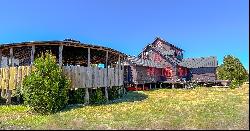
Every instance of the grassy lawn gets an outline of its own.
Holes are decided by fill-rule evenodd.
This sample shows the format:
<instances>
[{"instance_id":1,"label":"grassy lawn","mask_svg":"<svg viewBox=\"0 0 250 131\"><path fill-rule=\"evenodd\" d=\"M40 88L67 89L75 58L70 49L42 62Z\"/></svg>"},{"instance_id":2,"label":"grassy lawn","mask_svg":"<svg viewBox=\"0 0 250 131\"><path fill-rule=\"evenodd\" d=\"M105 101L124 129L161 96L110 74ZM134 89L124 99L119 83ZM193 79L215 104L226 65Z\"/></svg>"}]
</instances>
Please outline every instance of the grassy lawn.
<instances>
[{"instance_id":1,"label":"grassy lawn","mask_svg":"<svg viewBox=\"0 0 250 131\"><path fill-rule=\"evenodd\" d=\"M63 111L52 115L43 116L31 113L28 108L21 106L0 106L0 128L3 129L249 129L249 85L245 85L240 88L235 89L217 88L199 88L187 90L183 89L160 89L149 91L144 91L130 92L123 98L107 105L95 106L89 106L83 107L79 106L69 107Z\"/></svg>"}]
</instances>

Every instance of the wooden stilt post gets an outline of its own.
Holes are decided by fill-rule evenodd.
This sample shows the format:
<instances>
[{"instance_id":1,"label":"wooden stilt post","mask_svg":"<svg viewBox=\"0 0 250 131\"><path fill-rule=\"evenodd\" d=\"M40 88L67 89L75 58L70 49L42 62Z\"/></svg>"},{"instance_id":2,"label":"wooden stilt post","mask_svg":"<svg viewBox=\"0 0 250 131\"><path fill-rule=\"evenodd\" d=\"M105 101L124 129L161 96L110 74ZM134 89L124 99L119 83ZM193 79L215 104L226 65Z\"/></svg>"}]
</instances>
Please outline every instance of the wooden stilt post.
<instances>
[{"instance_id":1,"label":"wooden stilt post","mask_svg":"<svg viewBox=\"0 0 250 131\"><path fill-rule=\"evenodd\" d=\"M176 88L175 87L175 85L176 84L172 83L172 89Z\"/></svg>"},{"instance_id":2,"label":"wooden stilt post","mask_svg":"<svg viewBox=\"0 0 250 131\"><path fill-rule=\"evenodd\" d=\"M0 49L0 68L2 68L2 49Z\"/></svg>"},{"instance_id":3,"label":"wooden stilt post","mask_svg":"<svg viewBox=\"0 0 250 131\"><path fill-rule=\"evenodd\" d=\"M105 67L106 69L107 75L106 79L107 77L107 84L108 82L109 84L108 71L108 51L106 51L106 58ZM108 102L108 84L107 85L105 88L105 92L106 102Z\"/></svg>"},{"instance_id":4,"label":"wooden stilt post","mask_svg":"<svg viewBox=\"0 0 250 131\"><path fill-rule=\"evenodd\" d=\"M137 88L137 84L135 84L135 86L136 92L138 89Z\"/></svg>"},{"instance_id":5,"label":"wooden stilt post","mask_svg":"<svg viewBox=\"0 0 250 131\"><path fill-rule=\"evenodd\" d=\"M162 83L160 83L160 88L162 88Z\"/></svg>"},{"instance_id":6,"label":"wooden stilt post","mask_svg":"<svg viewBox=\"0 0 250 131\"><path fill-rule=\"evenodd\" d=\"M63 45L60 45L59 48L59 65L61 68L63 64L62 59Z\"/></svg>"},{"instance_id":7,"label":"wooden stilt post","mask_svg":"<svg viewBox=\"0 0 250 131\"><path fill-rule=\"evenodd\" d=\"M0 68L2 68L2 49L0 49ZM3 90L2 84L0 84L1 88L1 97L4 97L4 88ZM0 78L0 82L2 82L2 74L3 74L1 69L0 74L1 72L0 76L1 74Z\"/></svg>"},{"instance_id":8,"label":"wooden stilt post","mask_svg":"<svg viewBox=\"0 0 250 131\"><path fill-rule=\"evenodd\" d=\"M89 103L89 92L88 87L85 87L85 94L84 101L85 105L88 105ZM90 48L88 48L88 71L90 67Z\"/></svg>"},{"instance_id":9,"label":"wooden stilt post","mask_svg":"<svg viewBox=\"0 0 250 131\"><path fill-rule=\"evenodd\" d=\"M146 89L145 88L144 89L145 85L143 82L143 89L142 90Z\"/></svg>"},{"instance_id":10,"label":"wooden stilt post","mask_svg":"<svg viewBox=\"0 0 250 131\"><path fill-rule=\"evenodd\" d=\"M31 60L31 65L33 65L34 61L35 48L35 45L32 45L31 54L31 58L30 56Z\"/></svg>"},{"instance_id":11,"label":"wooden stilt post","mask_svg":"<svg viewBox=\"0 0 250 131\"><path fill-rule=\"evenodd\" d=\"M11 104L11 91L9 89L10 87L9 86L10 72L10 66L9 65L14 66L12 65L14 65L13 62L13 48L10 48L10 61L11 59L10 63L10 65L8 61L7 64L8 67L7 68L7 80L6 78L7 87L6 85L7 90L6 95L7 93L7 98L6 103L7 105Z\"/></svg>"},{"instance_id":12,"label":"wooden stilt post","mask_svg":"<svg viewBox=\"0 0 250 131\"><path fill-rule=\"evenodd\" d=\"M149 89L153 88L150 86L152 86L150 82Z\"/></svg>"},{"instance_id":13,"label":"wooden stilt post","mask_svg":"<svg viewBox=\"0 0 250 131\"><path fill-rule=\"evenodd\" d=\"M118 61L118 88L119 86L118 92L120 98L121 91L120 86L120 73L121 67L120 56L119 54Z\"/></svg>"},{"instance_id":14,"label":"wooden stilt post","mask_svg":"<svg viewBox=\"0 0 250 131\"><path fill-rule=\"evenodd\" d=\"M125 94L126 90L125 91L124 78L124 70L125 72L124 65L124 58L122 61L122 73L123 71L122 75L123 73L122 79L123 83L122 84L123 96Z\"/></svg>"},{"instance_id":15,"label":"wooden stilt post","mask_svg":"<svg viewBox=\"0 0 250 131\"><path fill-rule=\"evenodd\" d=\"M30 59L31 63L29 69L29 75L32 71L32 67L34 63L34 59L35 49L35 45L32 45L31 54L31 58L30 56L31 61Z\"/></svg>"}]
</instances>

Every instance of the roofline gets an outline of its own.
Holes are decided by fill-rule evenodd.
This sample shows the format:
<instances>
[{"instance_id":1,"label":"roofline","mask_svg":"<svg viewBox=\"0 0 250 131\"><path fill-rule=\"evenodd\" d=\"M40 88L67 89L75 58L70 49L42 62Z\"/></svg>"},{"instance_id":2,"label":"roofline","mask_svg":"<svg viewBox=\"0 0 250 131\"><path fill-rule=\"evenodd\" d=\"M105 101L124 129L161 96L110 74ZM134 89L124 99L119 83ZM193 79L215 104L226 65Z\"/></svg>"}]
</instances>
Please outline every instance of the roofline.
<instances>
[{"instance_id":1,"label":"roofline","mask_svg":"<svg viewBox=\"0 0 250 131\"><path fill-rule=\"evenodd\" d=\"M162 41L166 44L170 46L180 50L183 51L184 51L184 50L174 45L169 42L158 36L157 36L153 42L151 43L153 43L158 39Z\"/></svg>"},{"instance_id":2,"label":"roofline","mask_svg":"<svg viewBox=\"0 0 250 131\"><path fill-rule=\"evenodd\" d=\"M111 48L98 45L94 45L89 43L85 43L69 41L54 40L50 40L48 41L36 41L22 42L8 43L0 44L0 49L12 47L18 47L23 46L38 45L38 44L45 45L60 45L69 46L80 47L84 47L88 48L88 47L99 50L104 50L113 51L122 55L126 57L128 56L128 55L117 50Z\"/></svg>"}]
</instances>

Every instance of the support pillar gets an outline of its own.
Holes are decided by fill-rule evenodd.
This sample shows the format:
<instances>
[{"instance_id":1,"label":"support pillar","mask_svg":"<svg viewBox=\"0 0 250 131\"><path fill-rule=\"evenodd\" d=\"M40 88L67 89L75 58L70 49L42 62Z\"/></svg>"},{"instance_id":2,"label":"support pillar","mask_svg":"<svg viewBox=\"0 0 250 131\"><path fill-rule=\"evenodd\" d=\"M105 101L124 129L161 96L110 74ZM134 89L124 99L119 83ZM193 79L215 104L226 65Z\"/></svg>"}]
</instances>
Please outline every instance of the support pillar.
<instances>
[{"instance_id":1,"label":"support pillar","mask_svg":"<svg viewBox=\"0 0 250 131\"><path fill-rule=\"evenodd\" d=\"M172 89L176 88L175 87L175 85L176 84L172 83Z\"/></svg>"},{"instance_id":2,"label":"support pillar","mask_svg":"<svg viewBox=\"0 0 250 131\"><path fill-rule=\"evenodd\" d=\"M150 82L149 89L153 88L150 86L152 86Z\"/></svg>"},{"instance_id":3,"label":"support pillar","mask_svg":"<svg viewBox=\"0 0 250 131\"><path fill-rule=\"evenodd\" d=\"M35 45L32 45L31 54L31 65L33 65L34 61L35 48Z\"/></svg>"},{"instance_id":4,"label":"support pillar","mask_svg":"<svg viewBox=\"0 0 250 131\"><path fill-rule=\"evenodd\" d=\"M88 105L89 103L89 92L88 87L85 87L85 94L84 101L85 105ZM90 66L90 48L88 48L88 69L86 70L89 70Z\"/></svg>"},{"instance_id":5,"label":"support pillar","mask_svg":"<svg viewBox=\"0 0 250 131\"><path fill-rule=\"evenodd\" d=\"M162 88L162 83L160 83L160 88Z\"/></svg>"},{"instance_id":6,"label":"support pillar","mask_svg":"<svg viewBox=\"0 0 250 131\"><path fill-rule=\"evenodd\" d=\"M62 59L63 45L60 45L59 48L59 65L61 68L63 64Z\"/></svg>"},{"instance_id":7,"label":"support pillar","mask_svg":"<svg viewBox=\"0 0 250 131\"><path fill-rule=\"evenodd\" d=\"M145 85L144 83L143 86L142 90L146 89L145 88L144 89Z\"/></svg>"},{"instance_id":8,"label":"support pillar","mask_svg":"<svg viewBox=\"0 0 250 131\"><path fill-rule=\"evenodd\" d=\"M9 90L9 86L10 72L10 65L13 66L14 65L13 62L13 48L10 48L10 59L11 61L9 62L11 63L7 62L7 77L6 81L7 85L6 86L7 90L6 93L7 97L6 102L7 105L11 104L11 91ZM8 61L9 61L9 59L7 59Z\"/></svg>"},{"instance_id":9,"label":"support pillar","mask_svg":"<svg viewBox=\"0 0 250 131\"><path fill-rule=\"evenodd\" d=\"M2 68L2 49L0 49L0 68Z\"/></svg>"},{"instance_id":10,"label":"support pillar","mask_svg":"<svg viewBox=\"0 0 250 131\"><path fill-rule=\"evenodd\" d=\"M109 81L108 74L108 51L106 51L106 59L105 66L107 74L106 73L107 77L106 76L107 80L107 86L105 88L105 92L106 102L110 101L108 99L108 85Z\"/></svg>"},{"instance_id":11,"label":"support pillar","mask_svg":"<svg viewBox=\"0 0 250 131\"><path fill-rule=\"evenodd\" d=\"M120 73L121 67L120 56L119 54L118 61L118 88L119 86L118 92L120 98L121 91L120 86Z\"/></svg>"}]
</instances>

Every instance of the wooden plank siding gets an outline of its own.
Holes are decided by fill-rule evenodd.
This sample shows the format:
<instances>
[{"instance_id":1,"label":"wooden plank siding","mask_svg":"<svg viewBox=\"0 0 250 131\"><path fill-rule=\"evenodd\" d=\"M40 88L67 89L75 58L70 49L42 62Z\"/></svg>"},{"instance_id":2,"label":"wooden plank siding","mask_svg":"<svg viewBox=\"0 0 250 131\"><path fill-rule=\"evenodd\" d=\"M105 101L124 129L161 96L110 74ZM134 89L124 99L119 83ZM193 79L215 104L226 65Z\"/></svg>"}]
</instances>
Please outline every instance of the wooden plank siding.
<instances>
[{"instance_id":1,"label":"wooden plank siding","mask_svg":"<svg viewBox=\"0 0 250 131\"><path fill-rule=\"evenodd\" d=\"M64 75L71 81L70 85L71 89L80 88L93 88L118 86L122 86L123 84L123 68L119 70L120 75L121 74L119 78L118 75L118 68L114 69L115 68L108 68L109 78L110 81L106 84L106 78L107 80L106 74L107 69L105 68L92 67L74 66L62 66L62 70ZM19 87L20 87L25 77L30 74L31 70L30 66L20 66L18 67L0 68L0 87L2 91L2 92L7 89L14 91ZM32 70L36 70L34 66L32 66Z\"/></svg>"}]
</instances>

